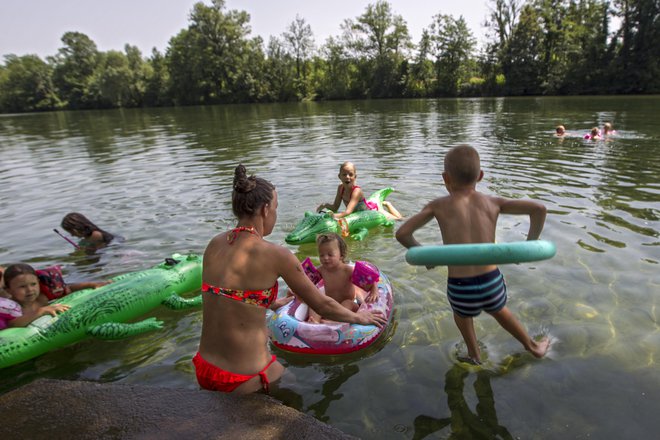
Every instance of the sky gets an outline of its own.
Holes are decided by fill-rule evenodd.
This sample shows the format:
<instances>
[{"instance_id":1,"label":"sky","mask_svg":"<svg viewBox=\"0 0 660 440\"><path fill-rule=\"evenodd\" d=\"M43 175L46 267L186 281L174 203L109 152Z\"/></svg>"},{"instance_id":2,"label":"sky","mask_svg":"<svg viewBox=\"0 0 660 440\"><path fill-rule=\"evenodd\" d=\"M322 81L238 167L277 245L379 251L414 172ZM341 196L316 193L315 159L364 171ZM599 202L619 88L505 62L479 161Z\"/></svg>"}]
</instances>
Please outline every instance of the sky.
<instances>
[{"instance_id":1,"label":"sky","mask_svg":"<svg viewBox=\"0 0 660 440\"><path fill-rule=\"evenodd\" d=\"M196 0L0 0L0 56L11 54L19 55L36 54L43 58L55 54L62 45L61 38L64 33L70 31L82 32L92 39L100 51L122 50L127 43L138 47L146 57L155 46L162 53L166 50L170 38L189 25L189 15ZM250 13L251 36L260 35L266 43L270 36L281 36L298 14L310 25L317 45L323 44L328 37L340 35L340 26L346 18L354 19L363 14L368 4L376 4L375 0L226 0L226 10L242 10ZM433 16L437 14L446 14L456 17L463 16L474 36L482 42L485 38L485 30L482 25L488 13L488 0L388 0L394 13L402 16L407 23L414 43L418 43L423 29L431 24ZM210 0L203 0L206 5L211 4Z\"/></svg>"}]
</instances>

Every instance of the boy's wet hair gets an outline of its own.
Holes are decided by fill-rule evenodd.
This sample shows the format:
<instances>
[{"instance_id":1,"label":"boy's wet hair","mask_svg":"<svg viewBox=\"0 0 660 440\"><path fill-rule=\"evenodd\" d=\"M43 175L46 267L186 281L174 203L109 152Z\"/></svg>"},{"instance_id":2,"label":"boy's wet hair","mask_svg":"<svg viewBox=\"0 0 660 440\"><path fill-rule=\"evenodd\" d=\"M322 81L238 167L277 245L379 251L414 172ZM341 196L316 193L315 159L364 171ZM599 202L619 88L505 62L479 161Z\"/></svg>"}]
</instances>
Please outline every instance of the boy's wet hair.
<instances>
[{"instance_id":1,"label":"boy's wet hair","mask_svg":"<svg viewBox=\"0 0 660 440\"><path fill-rule=\"evenodd\" d=\"M340 257L342 262L345 262L348 252L348 248L345 242L341 236L335 233L325 233L317 235L316 240L317 248L322 244L331 242L336 241L340 252Z\"/></svg>"},{"instance_id":2,"label":"boy's wet hair","mask_svg":"<svg viewBox=\"0 0 660 440\"><path fill-rule=\"evenodd\" d=\"M269 203L273 200L274 185L265 179L257 177L253 175L248 177L246 168L241 164L236 167L233 183L232 202L232 209L237 218L250 217L254 216L263 206Z\"/></svg>"},{"instance_id":3,"label":"boy's wet hair","mask_svg":"<svg viewBox=\"0 0 660 440\"><path fill-rule=\"evenodd\" d=\"M478 181L481 169L480 166L480 158L476 149L468 145L460 145L453 148L445 155L444 166L444 171L450 175L454 182L464 185L474 183Z\"/></svg>"},{"instance_id":4,"label":"boy's wet hair","mask_svg":"<svg viewBox=\"0 0 660 440\"><path fill-rule=\"evenodd\" d=\"M8 266L4 271L3 279L5 288L9 288L11 281L15 278L20 275L26 274L30 274L36 276L36 272L34 268L27 264L21 263L17 263Z\"/></svg>"},{"instance_id":5,"label":"boy's wet hair","mask_svg":"<svg viewBox=\"0 0 660 440\"><path fill-rule=\"evenodd\" d=\"M100 231L106 244L110 243L113 239L114 235L100 228L83 215L77 212L73 212L66 215L61 222L61 227L71 234L75 231L79 232L86 238L90 236L95 231Z\"/></svg>"}]
</instances>

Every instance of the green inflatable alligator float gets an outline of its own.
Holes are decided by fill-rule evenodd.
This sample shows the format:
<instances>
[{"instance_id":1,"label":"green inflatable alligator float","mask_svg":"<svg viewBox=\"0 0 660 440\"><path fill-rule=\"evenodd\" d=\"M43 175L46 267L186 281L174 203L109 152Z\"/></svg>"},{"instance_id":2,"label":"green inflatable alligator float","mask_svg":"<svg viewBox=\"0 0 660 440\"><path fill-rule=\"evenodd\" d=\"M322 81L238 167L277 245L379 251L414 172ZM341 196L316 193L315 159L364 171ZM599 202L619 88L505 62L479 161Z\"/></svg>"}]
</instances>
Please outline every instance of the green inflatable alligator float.
<instances>
[{"instance_id":1,"label":"green inflatable alligator float","mask_svg":"<svg viewBox=\"0 0 660 440\"><path fill-rule=\"evenodd\" d=\"M189 299L182 298L179 294L201 290L201 256L175 254L163 262L147 270L121 275L113 278L111 283L96 289L87 289L76 292L52 302L69 305L70 309L54 317L47 315L40 317L26 327L0 330L0 368L4 368L30 359L54 349L66 346L90 336L102 339L118 339L161 328L162 322L152 318L133 323L125 323L142 315L161 304L174 309L183 309L201 305L201 294Z\"/></svg>"},{"instance_id":2,"label":"green inflatable alligator float","mask_svg":"<svg viewBox=\"0 0 660 440\"><path fill-rule=\"evenodd\" d=\"M304 217L296 226L294 230L285 237L285 241L289 244L295 244L310 243L315 241L318 234L329 232L334 232L345 236L349 236L355 240L362 240L368 233L368 229L381 225L386 226L394 225L394 221L388 219L383 212L382 202L393 190L391 186L377 191L370 195L367 200L378 204L378 210L355 211L347 216L338 220L334 219L331 212L314 213L310 212L305 212Z\"/></svg>"}]
</instances>

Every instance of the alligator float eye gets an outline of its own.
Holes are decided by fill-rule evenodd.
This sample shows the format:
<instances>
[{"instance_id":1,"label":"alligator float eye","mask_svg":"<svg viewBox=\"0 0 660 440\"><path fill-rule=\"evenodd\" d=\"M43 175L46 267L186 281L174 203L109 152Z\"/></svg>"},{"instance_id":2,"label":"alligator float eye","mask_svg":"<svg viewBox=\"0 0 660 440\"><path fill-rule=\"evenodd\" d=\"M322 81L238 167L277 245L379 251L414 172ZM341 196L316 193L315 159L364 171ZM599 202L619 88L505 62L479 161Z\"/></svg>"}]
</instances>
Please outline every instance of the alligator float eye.
<instances>
[{"instance_id":1,"label":"alligator float eye","mask_svg":"<svg viewBox=\"0 0 660 440\"><path fill-rule=\"evenodd\" d=\"M181 261L171 258L166 258L165 261L166 265L171 266L173 266L179 263Z\"/></svg>"}]
</instances>

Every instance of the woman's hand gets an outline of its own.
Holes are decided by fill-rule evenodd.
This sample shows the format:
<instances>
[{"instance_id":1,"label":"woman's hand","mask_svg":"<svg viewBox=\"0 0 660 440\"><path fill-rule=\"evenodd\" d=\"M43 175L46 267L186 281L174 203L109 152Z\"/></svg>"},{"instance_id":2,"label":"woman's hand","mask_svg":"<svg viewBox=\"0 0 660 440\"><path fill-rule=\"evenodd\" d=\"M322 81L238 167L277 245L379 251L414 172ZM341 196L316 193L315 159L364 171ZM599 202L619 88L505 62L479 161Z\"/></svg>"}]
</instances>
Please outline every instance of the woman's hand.
<instances>
[{"instance_id":1,"label":"woman's hand","mask_svg":"<svg viewBox=\"0 0 660 440\"><path fill-rule=\"evenodd\" d=\"M381 328L387 323L387 319L381 311L360 311L356 313L359 317L358 324L367 325L375 325Z\"/></svg>"}]
</instances>

